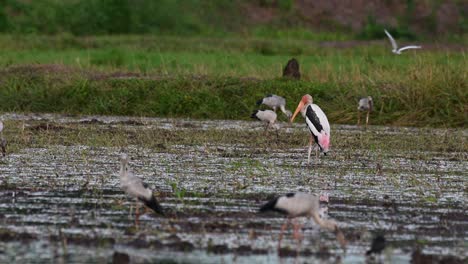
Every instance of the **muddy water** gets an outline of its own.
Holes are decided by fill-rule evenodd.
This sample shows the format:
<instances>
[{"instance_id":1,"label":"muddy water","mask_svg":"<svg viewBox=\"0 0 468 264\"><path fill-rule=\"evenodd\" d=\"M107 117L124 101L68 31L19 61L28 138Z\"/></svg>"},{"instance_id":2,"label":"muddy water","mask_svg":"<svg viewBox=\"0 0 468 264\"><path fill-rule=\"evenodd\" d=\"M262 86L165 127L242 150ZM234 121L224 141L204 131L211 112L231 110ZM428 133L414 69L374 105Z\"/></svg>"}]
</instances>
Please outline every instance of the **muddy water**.
<instances>
[{"instance_id":1,"label":"muddy water","mask_svg":"<svg viewBox=\"0 0 468 264\"><path fill-rule=\"evenodd\" d=\"M355 263L363 262L373 236L378 233L383 233L389 243L380 260L395 263L408 263L412 253L418 247L423 253L468 258L468 229L467 200L468 164L466 152L426 151L411 149L387 151L342 146L307 167L306 147L276 148L261 147L255 144L219 144L209 141L204 145L188 145L173 144L164 149L149 149L144 144L127 146L126 150L132 159L129 166L153 188L168 213L164 218L149 212L141 216L138 229L134 226L133 200L128 199L120 189L118 176L120 147L103 147L80 145L52 145L44 147L24 147L0 160L0 262L32 262L37 261L74 262L97 262L110 261L115 251L127 254L133 263L160 261L190 263L293 263L334 262ZM324 216L339 222L348 240L348 247L346 253L340 248L333 234L319 229L313 222L302 219L304 238L299 249L290 231L286 234L279 257L277 249L277 237L284 218L277 214L258 214L257 210L269 197L290 191L325 192L330 193L330 203L321 205L328 210ZM201 133L207 130L262 130L258 123L238 121L203 121L116 117L68 117L52 115L28 115L4 114L2 120L23 120L27 124L45 120L50 123L69 124L107 129L144 130L150 129L185 130ZM372 127L366 132L353 126L333 126L333 132L341 138L369 135L389 138L424 132L414 128L396 128ZM283 125L281 135L301 131L307 136L303 125ZM445 130L433 130L432 133L442 135ZM466 145L466 131L461 131L463 140Z\"/></svg>"}]
</instances>

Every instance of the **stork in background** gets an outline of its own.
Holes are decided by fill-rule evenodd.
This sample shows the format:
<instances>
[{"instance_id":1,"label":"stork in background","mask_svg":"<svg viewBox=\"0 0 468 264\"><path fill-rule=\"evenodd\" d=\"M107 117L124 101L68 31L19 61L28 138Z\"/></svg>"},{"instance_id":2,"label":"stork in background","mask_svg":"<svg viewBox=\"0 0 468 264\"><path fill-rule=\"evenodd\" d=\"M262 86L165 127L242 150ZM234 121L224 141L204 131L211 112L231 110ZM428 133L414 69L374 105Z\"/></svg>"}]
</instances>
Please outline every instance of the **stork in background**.
<instances>
[{"instance_id":1,"label":"stork in background","mask_svg":"<svg viewBox=\"0 0 468 264\"><path fill-rule=\"evenodd\" d=\"M282 97L277 95L271 94L257 101L257 105L261 105L262 104L266 105L271 108L275 111L275 113L278 108L285 114L288 119L290 119L292 114L291 111L290 111L285 108L286 102L285 98Z\"/></svg>"},{"instance_id":2,"label":"stork in background","mask_svg":"<svg viewBox=\"0 0 468 264\"><path fill-rule=\"evenodd\" d=\"M308 128L310 132L309 147L308 152L308 164L310 164L310 155L311 155L313 140L317 144L321 152L323 152L325 156L329 150L330 144L330 126L327 118L325 114L319 106L313 103L313 99L311 95L307 94L303 96L290 120L291 124L296 116L300 111L305 120ZM318 148L316 154L316 158L318 158Z\"/></svg>"},{"instance_id":3,"label":"stork in background","mask_svg":"<svg viewBox=\"0 0 468 264\"><path fill-rule=\"evenodd\" d=\"M367 96L367 97L360 98L358 105L358 126L360 125L361 117L361 112L367 112L366 119L366 128L367 128L369 120L370 112L374 111L373 110L373 100L371 96Z\"/></svg>"},{"instance_id":4,"label":"stork in background","mask_svg":"<svg viewBox=\"0 0 468 264\"><path fill-rule=\"evenodd\" d=\"M256 110L252 113L251 118L253 118L259 120L266 123L265 129L265 133L269 127L272 127L276 129L279 129L279 125L275 124L277 118L277 114L274 111L270 110Z\"/></svg>"},{"instance_id":5,"label":"stork in background","mask_svg":"<svg viewBox=\"0 0 468 264\"><path fill-rule=\"evenodd\" d=\"M120 176L120 180L121 188L131 197L136 199L137 207L136 205L135 224L138 227L139 209L138 201L143 203L150 208L155 212L161 215L164 215L163 209L158 202L154 196L153 193L142 180L134 175L130 170L128 164L128 158L127 154L121 154L120 161L121 159Z\"/></svg>"},{"instance_id":6,"label":"stork in background","mask_svg":"<svg viewBox=\"0 0 468 264\"><path fill-rule=\"evenodd\" d=\"M346 247L346 240L337 223L332 220L322 219L320 216L320 211L319 200L322 199L318 196L306 193L289 193L285 195L277 197L265 204L260 208L260 212L275 211L288 215L281 228L278 244L278 250L280 250L284 231L290 224L293 220L293 237L298 241L300 246L302 236L299 230L303 227L295 221L297 217L309 217L313 219L315 223L319 225L322 228L326 229L335 233L338 241L344 250Z\"/></svg>"}]
</instances>

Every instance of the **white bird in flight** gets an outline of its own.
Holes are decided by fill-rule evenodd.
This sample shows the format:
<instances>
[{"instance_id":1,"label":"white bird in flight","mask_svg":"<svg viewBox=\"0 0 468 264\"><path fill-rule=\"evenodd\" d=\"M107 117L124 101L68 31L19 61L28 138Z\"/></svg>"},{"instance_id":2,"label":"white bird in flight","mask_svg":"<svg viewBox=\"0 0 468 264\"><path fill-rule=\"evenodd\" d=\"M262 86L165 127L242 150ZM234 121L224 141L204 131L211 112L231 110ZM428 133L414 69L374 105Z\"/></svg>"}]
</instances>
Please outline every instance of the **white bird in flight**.
<instances>
[{"instance_id":1,"label":"white bird in flight","mask_svg":"<svg viewBox=\"0 0 468 264\"><path fill-rule=\"evenodd\" d=\"M384 30L389 39L391 43L393 48L392 52L396 54L401 54L402 51L409 49L420 49L421 47L422 46L412 45L407 46L399 48L395 40L387 30Z\"/></svg>"}]
</instances>

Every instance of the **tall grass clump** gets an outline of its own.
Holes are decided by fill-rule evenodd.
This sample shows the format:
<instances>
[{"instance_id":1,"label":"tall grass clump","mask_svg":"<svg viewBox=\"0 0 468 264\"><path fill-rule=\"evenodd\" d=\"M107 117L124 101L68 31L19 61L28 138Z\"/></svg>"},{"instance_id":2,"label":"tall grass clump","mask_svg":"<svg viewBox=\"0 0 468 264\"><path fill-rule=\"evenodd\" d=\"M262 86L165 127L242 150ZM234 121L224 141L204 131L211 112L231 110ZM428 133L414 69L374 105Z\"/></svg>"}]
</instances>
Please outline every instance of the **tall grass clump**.
<instances>
[{"instance_id":1,"label":"tall grass clump","mask_svg":"<svg viewBox=\"0 0 468 264\"><path fill-rule=\"evenodd\" d=\"M388 41L371 43L347 42L344 47L328 46L308 40L256 38L229 38L157 36L137 35L121 36L77 37L67 34L55 36L29 36L7 35L0 36L0 49L5 50L0 59L0 111L55 112L82 114L112 114L172 117L248 119L255 107L255 101L267 94L276 93L286 97L290 109L294 106L303 94L310 93L334 123L355 123L358 97L371 95L375 102L375 110L372 114L372 124L383 124L429 126L464 126L466 122L467 88L467 62L465 52L449 46L433 48L429 45L420 50L406 52L398 57L391 53ZM301 81L284 80L280 78L284 64L293 56L300 62Z\"/></svg>"},{"instance_id":2,"label":"tall grass clump","mask_svg":"<svg viewBox=\"0 0 468 264\"><path fill-rule=\"evenodd\" d=\"M364 79L345 85L341 85L339 89L333 93L339 96L329 104L334 111L329 115L338 122L351 123L356 121L356 105L348 102L356 102L360 96L372 95L375 105L373 116L378 123L385 124L421 126L464 126L466 122L466 106L468 102L467 79L466 73L460 69L438 67L434 65L416 65L408 67L406 75L399 78L394 77L401 73L397 71L383 71L378 73L379 80Z\"/></svg>"},{"instance_id":3,"label":"tall grass clump","mask_svg":"<svg viewBox=\"0 0 468 264\"><path fill-rule=\"evenodd\" d=\"M34 74L34 71L15 71L3 76L0 82L0 110L5 111L38 112L53 112L77 114L134 115L143 116L176 117L212 119L248 119L252 111L257 108L255 102L266 94L275 93L286 97L289 109L293 110L301 96L307 93L312 94L315 102L323 108L332 123L356 123L357 103L360 96L372 95L375 102L375 110L370 121L374 124L425 126L464 126L466 121L467 89L466 74L462 69L438 67L434 65L425 65L420 63L407 67L407 75L395 80L396 70L380 69L370 74L359 73L359 68L352 70L358 77L350 75L346 78L326 80L296 81L278 78L261 80L230 77L212 77L142 78L119 78L112 75L98 78L80 74L63 74L51 73Z\"/></svg>"}]
</instances>

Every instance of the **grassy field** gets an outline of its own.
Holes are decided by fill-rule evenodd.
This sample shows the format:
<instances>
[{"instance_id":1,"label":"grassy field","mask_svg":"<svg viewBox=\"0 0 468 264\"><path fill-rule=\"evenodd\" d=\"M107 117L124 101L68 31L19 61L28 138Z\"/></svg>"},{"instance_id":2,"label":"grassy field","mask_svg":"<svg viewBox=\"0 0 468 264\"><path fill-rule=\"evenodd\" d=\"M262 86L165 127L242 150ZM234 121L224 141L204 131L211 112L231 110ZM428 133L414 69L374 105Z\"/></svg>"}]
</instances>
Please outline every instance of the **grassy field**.
<instances>
[{"instance_id":1,"label":"grassy field","mask_svg":"<svg viewBox=\"0 0 468 264\"><path fill-rule=\"evenodd\" d=\"M360 96L373 95L376 111L371 116L372 124L424 126L465 126L468 102L467 62L465 52L454 46L438 45L431 43L423 43L424 49L399 56L391 54L388 41L366 42L351 41L323 42L308 40L253 38L162 37L148 35L87 37L74 37L70 35L48 36L28 36L4 35L0 38L0 48L5 51L0 60L1 69L0 84L0 111L40 112L59 112L75 114L104 114L221 119L248 119L250 112L254 110L256 100L269 93L277 93L287 98L289 108L294 108L303 94L310 93L327 114L332 123L356 123L356 103ZM287 80L280 78L284 64L292 56L299 60L303 77L301 81ZM328 39L327 35L317 35L317 39Z\"/></svg>"}]
</instances>

